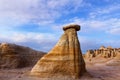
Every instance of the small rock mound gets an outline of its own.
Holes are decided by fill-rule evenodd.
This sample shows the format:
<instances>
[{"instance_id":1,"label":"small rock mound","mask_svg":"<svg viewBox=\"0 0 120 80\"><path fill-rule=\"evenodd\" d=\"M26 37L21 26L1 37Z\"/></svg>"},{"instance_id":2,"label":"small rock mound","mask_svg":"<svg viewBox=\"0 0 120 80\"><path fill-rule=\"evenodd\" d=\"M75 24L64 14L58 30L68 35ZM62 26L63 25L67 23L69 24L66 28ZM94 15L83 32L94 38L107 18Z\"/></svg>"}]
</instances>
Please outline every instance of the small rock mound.
<instances>
[{"instance_id":1,"label":"small rock mound","mask_svg":"<svg viewBox=\"0 0 120 80\"><path fill-rule=\"evenodd\" d=\"M0 49L0 68L9 68L7 69L14 68L20 68L29 66L33 66L39 58L43 56L45 54L43 52L39 52L31 49L27 47L19 46L14 44L2 43L1 42Z\"/></svg>"}]
</instances>

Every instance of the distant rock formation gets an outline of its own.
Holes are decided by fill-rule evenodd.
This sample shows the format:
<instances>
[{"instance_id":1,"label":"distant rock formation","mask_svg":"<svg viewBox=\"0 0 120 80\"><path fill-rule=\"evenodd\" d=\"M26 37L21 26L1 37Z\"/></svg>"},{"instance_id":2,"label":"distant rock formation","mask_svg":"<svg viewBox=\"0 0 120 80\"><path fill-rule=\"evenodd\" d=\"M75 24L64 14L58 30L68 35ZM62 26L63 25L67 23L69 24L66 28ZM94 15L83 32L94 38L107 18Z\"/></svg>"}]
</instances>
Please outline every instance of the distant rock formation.
<instances>
[{"instance_id":1,"label":"distant rock formation","mask_svg":"<svg viewBox=\"0 0 120 80\"><path fill-rule=\"evenodd\" d=\"M116 54L115 59L119 59L120 61L120 50L119 48L116 52L117 56Z\"/></svg>"},{"instance_id":2,"label":"distant rock formation","mask_svg":"<svg viewBox=\"0 0 120 80\"><path fill-rule=\"evenodd\" d=\"M82 54L80 47L80 43L79 43L77 35L77 31L81 30L80 29L80 27L81 26L73 24L75 25L70 25L63 27L64 33L58 42L53 49L40 59L37 63L33 68L31 71L31 75L35 76L44 77L56 77L61 75L64 76L68 76L74 78L80 78L86 70L85 67L85 63L83 59Z\"/></svg>"},{"instance_id":3,"label":"distant rock formation","mask_svg":"<svg viewBox=\"0 0 120 80\"><path fill-rule=\"evenodd\" d=\"M116 49L116 53L115 51L116 55L116 56L111 60L106 63L106 65L111 66L120 66L120 49Z\"/></svg>"},{"instance_id":4,"label":"distant rock formation","mask_svg":"<svg viewBox=\"0 0 120 80\"><path fill-rule=\"evenodd\" d=\"M33 66L37 61L38 59L44 55L44 53L43 52L39 52L31 49L27 47L19 46L14 44L2 43L0 45L0 68L10 68L8 69L13 68L20 68L29 66Z\"/></svg>"},{"instance_id":5,"label":"distant rock formation","mask_svg":"<svg viewBox=\"0 0 120 80\"><path fill-rule=\"evenodd\" d=\"M101 46L99 49L95 50L88 50L84 56L86 58L90 58L88 59L92 58L97 57L109 58L118 57L120 54L120 48L113 48L110 46L109 45L106 49L104 46Z\"/></svg>"}]
</instances>

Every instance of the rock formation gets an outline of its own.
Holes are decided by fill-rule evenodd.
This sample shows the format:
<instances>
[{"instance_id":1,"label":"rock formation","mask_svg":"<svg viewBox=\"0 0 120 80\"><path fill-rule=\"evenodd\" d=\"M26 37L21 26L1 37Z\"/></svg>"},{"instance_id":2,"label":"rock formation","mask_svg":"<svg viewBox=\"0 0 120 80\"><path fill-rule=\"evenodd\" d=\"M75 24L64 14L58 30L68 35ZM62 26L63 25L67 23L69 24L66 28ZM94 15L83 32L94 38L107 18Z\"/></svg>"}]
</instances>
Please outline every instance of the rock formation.
<instances>
[{"instance_id":1,"label":"rock formation","mask_svg":"<svg viewBox=\"0 0 120 80\"><path fill-rule=\"evenodd\" d=\"M92 54L95 52L92 50L88 50L86 54L85 55L86 58L91 58L95 56L95 54Z\"/></svg>"},{"instance_id":2,"label":"rock formation","mask_svg":"<svg viewBox=\"0 0 120 80\"><path fill-rule=\"evenodd\" d=\"M70 25L63 27L64 33L58 42L53 49L40 59L37 63L33 68L31 71L31 75L41 77L56 77L61 75L64 76L68 76L74 78L80 78L81 74L82 76L83 74L86 70L85 68L85 64L83 59L80 47L80 43L79 43L77 35L77 31L81 30L79 25L72 24L74 25Z\"/></svg>"},{"instance_id":3,"label":"rock formation","mask_svg":"<svg viewBox=\"0 0 120 80\"><path fill-rule=\"evenodd\" d=\"M115 59L120 60L120 48L118 49L116 49L116 54Z\"/></svg>"},{"instance_id":4,"label":"rock formation","mask_svg":"<svg viewBox=\"0 0 120 80\"><path fill-rule=\"evenodd\" d=\"M106 65L111 66L120 66L120 50L119 48L116 52L116 56L112 59L110 61L106 62Z\"/></svg>"},{"instance_id":5,"label":"rock formation","mask_svg":"<svg viewBox=\"0 0 120 80\"><path fill-rule=\"evenodd\" d=\"M91 58L98 57L109 58L118 57L118 56L120 53L120 48L114 48L110 47L110 46L106 48L103 46L102 45L99 49L95 50L88 50L85 55L85 58Z\"/></svg>"},{"instance_id":6,"label":"rock formation","mask_svg":"<svg viewBox=\"0 0 120 80\"><path fill-rule=\"evenodd\" d=\"M36 63L38 59L44 55L42 52L39 52L31 49L27 47L19 46L14 44L2 43L1 42L0 49L0 68L9 68L7 69L14 68L19 68L23 67L32 66Z\"/></svg>"}]
</instances>

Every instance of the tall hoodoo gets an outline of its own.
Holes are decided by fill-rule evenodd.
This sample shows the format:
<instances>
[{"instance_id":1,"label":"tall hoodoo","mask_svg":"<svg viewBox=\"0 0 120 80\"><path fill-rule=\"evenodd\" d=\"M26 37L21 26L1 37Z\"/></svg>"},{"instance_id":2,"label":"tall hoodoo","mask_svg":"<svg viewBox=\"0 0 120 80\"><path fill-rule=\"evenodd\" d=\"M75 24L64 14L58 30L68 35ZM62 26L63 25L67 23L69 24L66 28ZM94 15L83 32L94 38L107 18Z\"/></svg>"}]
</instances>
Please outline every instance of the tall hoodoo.
<instances>
[{"instance_id":1,"label":"tall hoodoo","mask_svg":"<svg viewBox=\"0 0 120 80\"><path fill-rule=\"evenodd\" d=\"M77 31L81 30L80 29L80 26L75 24L73 24L71 25L65 26L63 27L64 33L58 42L53 49L40 59L37 63L33 68L31 71L31 75L35 76L44 77L52 77L61 75L65 76L69 76L73 78L80 78L81 75L86 71L85 67L85 63L83 59L82 54L80 47L80 45L77 35Z\"/></svg>"}]
</instances>

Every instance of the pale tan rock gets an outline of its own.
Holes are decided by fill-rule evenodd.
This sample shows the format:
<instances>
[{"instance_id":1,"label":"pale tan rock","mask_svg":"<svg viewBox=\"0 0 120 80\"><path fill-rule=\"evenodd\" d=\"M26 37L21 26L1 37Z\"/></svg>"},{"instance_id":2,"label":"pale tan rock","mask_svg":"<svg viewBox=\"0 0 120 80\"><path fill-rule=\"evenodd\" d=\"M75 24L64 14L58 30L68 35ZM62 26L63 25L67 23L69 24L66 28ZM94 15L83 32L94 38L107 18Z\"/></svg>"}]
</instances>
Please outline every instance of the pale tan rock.
<instances>
[{"instance_id":1,"label":"pale tan rock","mask_svg":"<svg viewBox=\"0 0 120 80\"><path fill-rule=\"evenodd\" d=\"M103 50L96 50L94 51L95 55L95 56L99 55L102 51Z\"/></svg>"},{"instance_id":2,"label":"pale tan rock","mask_svg":"<svg viewBox=\"0 0 120 80\"><path fill-rule=\"evenodd\" d=\"M86 58L91 58L95 57L95 54L93 50L88 50L86 54Z\"/></svg>"},{"instance_id":3,"label":"pale tan rock","mask_svg":"<svg viewBox=\"0 0 120 80\"><path fill-rule=\"evenodd\" d=\"M104 50L105 48L105 46L100 46L102 47L98 48Z\"/></svg>"},{"instance_id":4,"label":"pale tan rock","mask_svg":"<svg viewBox=\"0 0 120 80\"><path fill-rule=\"evenodd\" d=\"M109 49L112 49L112 47L110 46L106 47Z\"/></svg>"},{"instance_id":5,"label":"pale tan rock","mask_svg":"<svg viewBox=\"0 0 120 80\"><path fill-rule=\"evenodd\" d=\"M110 46L109 45L106 49L104 46L101 46L99 49L95 50L88 50L85 55L85 58L89 58L91 56L98 57L107 58L112 58L117 57L120 51L119 47L117 50L117 48L113 48ZM92 58L93 57L91 57L91 58Z\"/></svg>"},{"instance_id":6,"label":"pale tan rock","mask_svg":"<svg viewBox=\"0 0 120 80\"><path fill-rule=\"evenodd\" d=\"M120 52L118 52L116 56L111 60L106 63L107 66L120 66Z\"/></svg>"},{"instance_id":7,"label":"pale tan rock","mask_svg":"<svg viewBox=\"0 0 120 80\"><path fill-rule=\"evenodd\" d=\"M117 54L115 58L115 59L120 60L120 50L119 48L116 52Z\"/></svg>"},{"instance_id":8,"label":"pale tan rock","mask_svg":"<svg viewBox=\"0 0 120 80\"><path fill-rule=\"evenodd\" d=\"M80 30L80 26L78 25L72 24L74 25L70 25L63 27L64 33L58 42L53 49L40 59L37 63L33 68L30 75L42 77L53 77L57 76L56 77L61 75L66 76L68 76L74 78L80 78L86 70L85 67L85 63L83 59L82 54L80 47L80 43L79 43L77 35L77 31Z\"/></svg>"}]
</instances>

